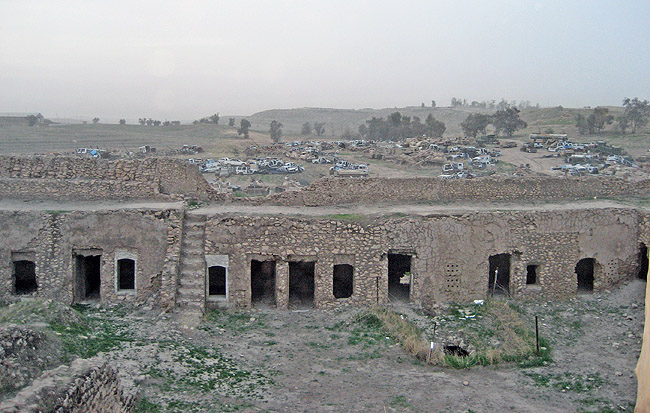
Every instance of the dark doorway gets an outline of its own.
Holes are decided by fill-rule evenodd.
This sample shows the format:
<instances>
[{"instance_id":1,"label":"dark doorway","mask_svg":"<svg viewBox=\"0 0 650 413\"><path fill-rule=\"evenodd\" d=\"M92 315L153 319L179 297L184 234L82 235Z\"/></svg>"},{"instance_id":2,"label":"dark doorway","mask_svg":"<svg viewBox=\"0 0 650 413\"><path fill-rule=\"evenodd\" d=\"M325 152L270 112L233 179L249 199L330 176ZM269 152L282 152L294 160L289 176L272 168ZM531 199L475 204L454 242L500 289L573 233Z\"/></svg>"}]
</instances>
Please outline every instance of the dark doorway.
<instances>
[{"instance_id":1,"label":"dark doorway","mask_svg":"<svg viewBox=\"0 0 650 413\"><path fill-rule=\"evenodd\" d=\"M388 290L389 300L404 301L408 301L410 293L411 269L411 255L403 254L392 254L388 253Z\"/></svg>"},{"instance_id":2,"label":"dark doorway","mask_svg":"<svg viewBox=\"0 0 650 413\"><path fill-rule=\"evenodd\" d=\"M258 303L268 305L276 305L275 291L276 262L272 260L265 261L251 260L251 300L253 304Z\"/></svg>"},{"instance_id":3,"label":"dark doorway","mask_svg":"<svg viewBox=\"0 0 650 413\"><path fill-rule=\"evenodd\" d=\"M101 261L101 255L76 255L76 270L77 292L77 298L81 300L96 300L100 299L100 293L101 279L100 275Z\"/></svg>"},{"instance_id":4,"label":"dark doorway","mask_svg":"<svg viewBox=\"0 0 650 413\"><path fill-rule=\"evenodd\" d=\"M132 259L120 259L117 262L118 290L135 290L135 261Z\"/></svg>"},{"instance_id":5,"label":"dark doorway","mask_svg":"<svg viewBox=\"0 0 650 413\"><path fill-rule=\"evenodd\" d=\"M595 260L592 258L584 258L579 261L575 267L575 271L577 275L577 288L578 292L592 292L594 285L594 268Z\"/></svg>"},{"instance_id":6,"label":"dark doorway","mask_svg":"<svg viewBox=\"0 0 650 413\"><path fill-rule=\"evenodd\" d=\"M315 262L309 262L300 261L296 262L289 262L289 304L292 305L302 307L309 307L313 306L315 284L314 280L315 276Z\"/></svg>"},{"instance_id":7,"label":"dark doorway","mask_svg":"<svg viewBox=\"0 0 650 413\"><path fill-rule=\"evenodd\" d=\"M335 298L348 298L352 295L353 291L353 269L352 265L346 264L341 264L339 265L334 265L333 272L333 293Z\"/></svg>"},{"instance_id":8,"label":"dark doorway","mask_svg":"<svg viewBox=\"0 0 650 413\"><path fill-rule=\"evenodd\" d=\"M495 295L504 294L509 294L510 269L511 255L506 253L489 256L489 294Z\"/></svg>"},{"instance_id":9,"label":"dark doorway","mask_svg":"<svg viewBox=\"0 0 650 413\"><path fill-rule=\"evenodd\" d=\"M638 262L639 270L637 275L639 279L645 280L647 281L648 268L649 266L648 250L647 246L643 243L641 243L639 249L638 258Z\"/></svg>"},{"instance_id":10,"label":"dark doorway","mask_svg":"<svg viewBox=\"0 0 650 413\"><path fill-rule=\"evenodd\" d=\"M529 265L525 268L527 269L526 282L527 285L535 285L538 283L538 279L537 272L538 266L536 265Z\"/></svg>"},{"instance_id":11,"label":"dark doorway","mask_svg":"<svg viewBox=\"0 0 650 413\"><path fill-rule=\"evenodd\" d=\"M208 296L226 296L226 268L222 266L212 266L208 268Z\"/></svg>"},{"instance_id":12,"label":"dark doorway","mask_svg":"<svg viewBox=\"0 0 650 413\"><path fill-rule=\"evenodd\" d=\"M36 282L35 265L33 261L23 260L13 261L14 287L15 294L29 294L36 291L38 287Z\"/></svg>"}]
</instances>

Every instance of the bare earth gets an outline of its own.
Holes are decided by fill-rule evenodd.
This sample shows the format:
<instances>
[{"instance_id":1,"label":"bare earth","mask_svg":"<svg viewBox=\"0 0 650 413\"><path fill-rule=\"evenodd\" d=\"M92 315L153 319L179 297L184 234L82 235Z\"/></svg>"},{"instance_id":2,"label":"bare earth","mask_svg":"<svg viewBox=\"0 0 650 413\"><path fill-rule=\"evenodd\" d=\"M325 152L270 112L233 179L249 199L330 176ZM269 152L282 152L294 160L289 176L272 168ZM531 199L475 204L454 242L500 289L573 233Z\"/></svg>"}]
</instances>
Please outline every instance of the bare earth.
<instances>
[{"instance_id":1,"label":"bare earth","mask_svg":"<svg viewBox=\"0 0 650 413\"><path fill-rule=\"evenodd\" d=\"M392 340L381 335L360 336L352 319L359 310L350 309L332 312L314 310L286 311L259 309L246 313L218 312L194 328L177 321L174 316L152 317L151 312L119 317L137 337L133 344L107 354L118 366L125 377L135 378L142 396L149 402L174 411L200 410L205 411L377 411L485 412L498 411L529 412L632 411L636 393L636 379L633 372L641 347L645 282L633 279L612 292L580 296L566 301L547 303L518 302L530 322L539 314L541 334L552 341L554 363L544 367L527 368L505 365L458 370L424 365L408 355ZM187 373L178 361L191 356L191 349L197 346L214 350L227 359L233 375L245 370L261 376L249 389L236 385L216 391L179 385ZM421 326L427 320L403 304L393 308ZM164 341L172 341L174 346L160 345ZM210 375L198 376L207 381Z\"/></svg>"}]
</instances>

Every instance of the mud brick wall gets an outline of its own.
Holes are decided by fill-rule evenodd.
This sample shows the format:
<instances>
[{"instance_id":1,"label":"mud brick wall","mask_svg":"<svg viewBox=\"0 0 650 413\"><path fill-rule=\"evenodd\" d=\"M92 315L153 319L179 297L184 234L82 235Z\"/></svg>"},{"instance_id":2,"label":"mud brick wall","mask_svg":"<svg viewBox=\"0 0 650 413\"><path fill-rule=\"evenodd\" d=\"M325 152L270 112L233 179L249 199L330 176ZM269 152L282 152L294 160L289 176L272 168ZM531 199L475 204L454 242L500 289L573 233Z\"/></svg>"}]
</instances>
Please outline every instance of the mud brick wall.
<instances>
[{"instance_id":1,"label":"mud brick wall","mask_svg":"<svg viewBox=\"0 0 650 413\"><path fill-rule=\"evenodd\" d=\"M478 179L446 180L435 178L329 178L318 180L310 186L299 191L286 192L272 196L265 200L244 201L264 204L285 205L324 206L361 203L362 204L455 201L469 201L473 200L488 201L585 199L587 198L623 195L646 195L650 193L650 180L632 182L612 177L487 177Z\"/></svg>"},{"instance_id":2,"label":"mud brick wall","mask_svg":"<svg viewBox=\"0 0 650 413\"><path fill-rule=\"evenodd\" d=\"M56 369L46 372L29 386L21 391L13 398L0 403L0 411L5 412L45 411L50 412L126 412L133 411L134 405L134 398L132 393L124 391L117 374L116 370L100 358L93 359L78 359L72 362L70 366L62 366Z\"/></svg>"},{"instance_id":3,"label":"mud brick wall","mask_svg":"<svg viewBox=\"0 0 650 413\"><path fill-rule=\"evenodd\" d=\"M81 299L75 296L75 252L88 250L99 250L101 255L100 266L101 283L100 294L102 302L119 302L123 301L154 304L173 303L176 291L174 283L180 251L180 233L182 226L183 211L174 209L162 210L131 209L125 210L92 212L80 211L0 211L0 263L0 295L10 295L14 291L12 253L28 254L33 258L38 289L33 295L43 298L49 298L66 303ZM118 291L116 284L115 268L116 258L134 258L136 271L135 289Z\"/></svg>"},{"instance_id":4,"label":"mud brick wall","mask_svg":"<svg viewBox=\"0 0 650 413\"><path fill-rule=\"evenodd\" d=\"M79 200L120 199L177 199L189 197L200 199L219 198L213 191L195 166L177 159L157 158L133 160L108 160L71 157L56 157L34 156L29 157L7 156L0 156L0 197L24 199L56 199Z\"/></svg>"}]
</instances>

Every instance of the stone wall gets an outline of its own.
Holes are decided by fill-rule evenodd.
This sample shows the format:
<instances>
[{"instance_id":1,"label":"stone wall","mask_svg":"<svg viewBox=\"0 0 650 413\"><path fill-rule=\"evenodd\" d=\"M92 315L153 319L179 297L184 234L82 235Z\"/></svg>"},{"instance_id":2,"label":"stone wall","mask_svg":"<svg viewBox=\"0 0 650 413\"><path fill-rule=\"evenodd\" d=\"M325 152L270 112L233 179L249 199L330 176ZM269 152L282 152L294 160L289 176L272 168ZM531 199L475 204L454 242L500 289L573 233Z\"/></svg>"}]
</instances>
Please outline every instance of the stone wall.
<instances>
[{"instance_id":1,"label":"stone wall","mask_svg":"<svg viewBox=\"0 0 650 413\"><path fill-rule=\"evenodd\" d=\"M29 386L21 391L13 398L0 403L0 412L39 412L43 411L52 412L124 412L133 411L134 405L134 395L125 392L121 385L116 371L99 357L94 359L77 359L68 366L62 366L53 370L46 372Z\"/></svg>"},{"instance_id":2,"label":"stone wall","mask_svg":"<svg viewBox=\"0 0 650 413\"><path fill-rule=\"evenodd\" d=\"M251 260L276 262L275 298L278 308L289 308L289 262L309 261L315 264L314 305L319 308L333 308L349 305L371 305L389 300L388 273L388 253L411 255L410 301L422 304L485 298L488 293L489 257L498 254L510 254L510 290L511 295L549 298L575 295L577 284L575 266L583 257L595 260L594 290L603 290L637 273L639 247L650 231L649 214L632 208L577 209L514 211L491 211L424 216L355 217L351 219L334 219L326 217L292 217L268 215L206 214L201 211L134 209L107 211L0 211L0 283L0 295L11 295L14 289L13 260L26 259L34 262L38 289L34 295L67 303L85 300L78 277L79 255L101 256L99 266L101 275L100 300L103 304L127 301L170 309L175 307L182 278L183 230L188 214L205 216L205 232L195 245L206 261L215 255L226 262L228 283L227 306L246 307L251 305ZM333 289L333 265L346 264L353 266L353 292L350 298L335 299ZM135 259L135 289L122 291L117 284L116 263L119 258ZM200 278L188 284L197 284L194 299L202 309L207 298ZM533 285L525 284L528 265L536 266L537 282Z\"/></svg>"},{"instance_id":3,"label":"stone wall","mask_svg":"<svg viewBox=\"0 0 650 413\"><path fill-rule=\"evenodd\" d=\"M633 182L613 177L593 177L491 177L457 180L445 180L436 178L328 178L319 180L299 191L291 191L271 196L267 199L243 200L239 202L251 202L260 204L287 205L323 206L353 204L399 203L459 201L479 201L483 202L524 200L525 201L575 199L584 199L625 195L650 195L650 180Z\"/></svg>"},{"instance_id":4,"label":"stone wall","mask_svg":"<svg viewBox=\"0 0 650 413\"><path fill-rule=\"evenodd\" d=\"M353 221L311 218L294 218L270 216L242 217L222 216L208 217L205 234L205 255L227 255L229 259L229 301L232 306L248 307L251 302L251 260L276 260L276 297L278 308L288 307L288 263L292 261L315 261L315 307L332 308L344 305L368 305L388 300L387 256L390 252L411 255L413 283L411 287L411 300L417 303L472 300L486 298L488 291L489 257L498 254L511 254L510 288L511 295L552 298L575 295L577 284L575 266L581 258L595 259L594 290L604 290L624 279L635 275L638 268L639 226L643 217L635 209L612 208L585 210L487 212L425 217L382 218ZM354 267L354 292L351 298L335 299L332 290L333 264L347 263ZM538 281L535 285L526 285L526 267L536 264Z\"/></svg>"},{"instance_id":5,"label":"stone wall","mask_svg":"<svg viewBox=\"0 0 650 413\"><path fill-rule=\"evenodd\" d=\"M159 303L165 305L174 302L175 287L163 280L175 279L176 275L167 273L177 271L178 253L174 253L182 225L183 211L174 209L159 210L132 209L126 210L92 212L80 211L0 211L0 269L0 295L13 294L13 256L17 254L24 255L34 262L38 290L33 294L42 298L49 298L66 303L84 300L76 286L76 270L75 254L86 254L101 255L100 264L101 283L100 294L101 302L118 302L122 301ZM116 260L123 256L134 259L136 263L135 286L134 290L121 290L117 289L115 272Z\"/></svg>"},{"instance_id":6,"label":"stone wall","mask_svg":"<svg viewBox=\"0 0 650 413\"><path fill-rule=\"evenodd\" d=\"M219 199L195 166L178 159L158 158L135 160L108 160L72 157L56 157L34 156L29 157L7 156L0 156L0 198L37 199L91 200L112 199L177 199L185 197L200 199Z\"/></svg>"}]
</instances>

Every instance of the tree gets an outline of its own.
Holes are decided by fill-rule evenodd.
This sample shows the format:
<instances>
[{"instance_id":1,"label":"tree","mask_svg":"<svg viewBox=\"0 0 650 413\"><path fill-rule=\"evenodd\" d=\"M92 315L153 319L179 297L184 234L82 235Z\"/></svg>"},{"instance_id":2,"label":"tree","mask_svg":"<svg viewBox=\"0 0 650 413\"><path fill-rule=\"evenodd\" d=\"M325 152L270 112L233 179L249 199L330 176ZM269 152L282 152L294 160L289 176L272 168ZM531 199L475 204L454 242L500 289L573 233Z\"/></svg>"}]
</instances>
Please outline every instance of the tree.
<instances>
[{"instance_id":1,"label":"tree","mask_svg":"<svg viewBox=\"0 0 650 413\"><path fill-rule=\"evenodd\" d=\"M622 115L616 118L617 124L618 129L624 134L629 127L630 125L629 119L624 115Z\"/></svg>"},{"instance_id":2,"label":"tree","mask_svg":"<svg viewBox=\"0 0 650 413\"><path fill-rule=\"evenodd\" d=\"M609 115L609 109L604 107L596 107L593 112L589 117L589 123L593 126L594 130L598 133L603 129L606 124L608 125L612 123L614 119L613 115Z\"/></svg>"},{"instance_id":3,"label":"tree","mask_svg":"<svg viewBox=\"0 0 650 413\"><path fill-rule=\"evenodd\" d=\"M650 103L646 100L641 101L636 97L632 99L626 98L623 101L623 106L625 107L624 114L628 121L634 134L638 129L643 127L648 124L648 120L650 119Z\"/></svg>"},{"instance_id":4,"label":"tree","mask_svg":"<svg viewBox=\"0 0 650 413\"><path fill-rule=\"evenodd\" d=\"M325 132L325 127L324 129L325 122L321 123L318 122L314 122L314 132L315 132L317 136L322 136Z\"/></svg>"},{"instance_id":5,"label":"tree","mask_svg":"<svg viewBox=\"0 0 650 413\"><path fill-rule=\"evenodd\" d=\"M218 113L216 113L209 117L210 121L216 125L218 125L219 120L220 118Z\"/></svg>"},{"instance_id":6,"label":"tree","mask_svg":"<svg viewBox=\"0 0 650 413\"><path fill-rule=\"evenodd\" d=\"M119 122L120 125L124 125L126 124L126 120L124 119L120 119Z\"/></svg>"},{"instance_id":7,"label":"tree","mask_svg":"<svg viewBox=\"0 0 650 413\"><path fill-rule=\"evenodd\" d=\"M145 125L147 121L146 118L139 118L138 120L139 124L144 126Z\"/></svg>"},{"instance_id":8,"label":"tree","mask_svg":"<svg viewBox=\"0 0 650 413\"><path fill-rule=\"evenodd\" d=\"M527 127L527 123L519 118L520 111L515 107L509 107L502 110L498 110L491 118L491 124L495 127L497 135L503 132L508 137L512 137L515 131Z\"/></svg>"},{"instance_id":9,"label":"tree","mask_svg":"<svg viewBox=\"0 0 650 413\"><path fill-rule=\"evenodd\" d=\"M439 121L434 118L432 114L429 114L425 120L426 130L429 137L442 137L446 129L444 122Z\"/></svg>"},{"instance_id":10,"label":"tree","mask_svg":"<svg viewBox=\"0 0 650 413\"><path fill-rule=\"evenodd\" d=\"M241 119L240 123L240 127L237 131L238 135L243 135L247 140L249 137L249 128L251 127L251 123L246 119Z\"/></svg>"},{"instance_id":11,"label":"tree","mask_svg":"<svg viewBox=\"0 0 650 413\"><path fill-rule=\"evenodd\" d=\"M588 133L592 133L593 131L593 125L590 125L589 120L589 119L582 114L577 114L575 118L576 122L576 127L578 128L579 134L583 135Z\"/></svg>"},{"instance_id":12,"label":"tree","mask_svg":"<svg viewBox=\"0 0 650 413\"><path fill-rule=\"evenodd\" d=\"M433 109L434 108L436 107L436 101L434 100L430 101L433 103L431 105Z\"/></svg>"},{"instance_id":13,"label":"tree","mask_svg":"<svg viewBox=\"0 0 650 413\"><path fill-rule=\"evenodd\" d=\"M99 123L100 119L98 117L94 117L96 118L93 118L92 122L94 123L92 124L96 124Z\"/></svg>"},{"instance_id":14,"label":"tree","mask_svg":"<svg viewBox=\"0 0 650 413\"><path fill-rule=\"evenodd\" d=\"M271 139L274 143L276 143L280 141L282 134L282 130L281 128L283 127L282 123L278 122L277 120L273 120L270 124L270 128L269 131Z\"/></svg>"},{"instance_id":15,"label":"tree","mask_svg":"<svg viewBox=\"0 0 650 413\"><path fill-rule=\"evenodd\" d=\"M235 118L229 118L228 122L228 126L230 127L234 127L235 125Z\"/></svg>"},{"instance_id":16,"label":"tree","mask_svg":"<svg viewBox=\"0 0 650 413\"><path fill-rule=\"evenodd\" d=\"M305 136L310 135L312 132L312 127L311 123L307 122L305 122L302 126L301 134Z\"/></svg>"},{"instance_id":17,"label":"tree","mask_svg":"<svg viewBox=\"0 0 650 413\"><path fill-rule=\"evenodd\" d=\"M490 123L490 116L483 114L478 113L474 113L469 115L461 124L462 129L465 136L470 136L474 138L479 134L485 134L487 127Z\"/></svg>"},{"instance_id":18,"label":"tree","mask_svg":"<svg viewBox=\"0 0 650 413\"><path fill-rule=\"evenodd\" d=\"M361 124L358 129L359 135L364 138L368 136L368 129L366 125L365 124Z\"/></svg>"}]
</instances>

